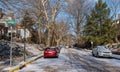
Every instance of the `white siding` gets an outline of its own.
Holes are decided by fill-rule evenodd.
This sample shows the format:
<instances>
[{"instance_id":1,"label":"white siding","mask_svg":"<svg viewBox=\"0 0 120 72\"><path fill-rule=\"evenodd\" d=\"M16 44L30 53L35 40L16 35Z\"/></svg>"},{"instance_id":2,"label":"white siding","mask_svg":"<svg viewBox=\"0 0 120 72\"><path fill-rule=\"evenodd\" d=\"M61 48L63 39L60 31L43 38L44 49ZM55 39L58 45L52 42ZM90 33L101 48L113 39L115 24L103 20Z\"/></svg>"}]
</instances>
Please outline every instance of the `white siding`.
<instances>
[{"instance_id":1,"label":"white siding","mask_svg":"<svg viewBox=\"0 0 120 72\"><path fill-rule=\"evenodd\" d=\"M30 33L28 29L26 29L26 33L24 34L24 29L20 29L20 36L21 38L27 38L32 36L30 36ZM24 36L25 35L25 36Z\"/></svg>"}]
</instances>

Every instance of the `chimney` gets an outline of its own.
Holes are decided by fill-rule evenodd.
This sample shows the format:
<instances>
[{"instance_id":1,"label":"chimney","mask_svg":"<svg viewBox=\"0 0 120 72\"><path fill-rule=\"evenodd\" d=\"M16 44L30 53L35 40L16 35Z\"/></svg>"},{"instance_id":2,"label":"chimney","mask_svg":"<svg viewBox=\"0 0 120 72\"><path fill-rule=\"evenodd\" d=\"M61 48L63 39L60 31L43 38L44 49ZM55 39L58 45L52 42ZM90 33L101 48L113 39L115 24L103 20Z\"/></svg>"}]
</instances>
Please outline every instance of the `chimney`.
<instances>
[{"instance_id":1,"label":"chimney","mask_svg":"<svg viewBox=\"0 0 120 72\"><path fill-rule=\"evenodd\" d=\"M118 14L118 19L120 19L120 14Z\"/></svg>"},{"instance_id":2,"label":"chimney","mask_svg":"<svg viewBox=\"0 0 120 72\"><path fill-rule=\"evenodd\" d=\"M2 8L0 8L0 16L2 13Z\"/></svg>"}]
</instances>

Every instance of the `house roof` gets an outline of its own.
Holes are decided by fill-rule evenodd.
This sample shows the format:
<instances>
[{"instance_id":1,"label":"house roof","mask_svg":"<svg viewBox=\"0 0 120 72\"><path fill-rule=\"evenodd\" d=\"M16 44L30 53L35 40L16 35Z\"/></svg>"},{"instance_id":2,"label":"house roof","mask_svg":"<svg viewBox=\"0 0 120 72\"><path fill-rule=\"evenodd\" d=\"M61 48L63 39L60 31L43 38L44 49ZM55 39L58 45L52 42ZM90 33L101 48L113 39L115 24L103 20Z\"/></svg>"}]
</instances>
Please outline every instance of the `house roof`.
<instances>
[{"instance_id":1,"label":"house roof","mask_svg":"<svg viewBox=\"0 0 120 72\"><path fill-rule=\"evenodd\" d=\"M0 15L0 19L2 19L4 15L7 15L5 13L1 13Z\"/></svg>"}]
</instances>

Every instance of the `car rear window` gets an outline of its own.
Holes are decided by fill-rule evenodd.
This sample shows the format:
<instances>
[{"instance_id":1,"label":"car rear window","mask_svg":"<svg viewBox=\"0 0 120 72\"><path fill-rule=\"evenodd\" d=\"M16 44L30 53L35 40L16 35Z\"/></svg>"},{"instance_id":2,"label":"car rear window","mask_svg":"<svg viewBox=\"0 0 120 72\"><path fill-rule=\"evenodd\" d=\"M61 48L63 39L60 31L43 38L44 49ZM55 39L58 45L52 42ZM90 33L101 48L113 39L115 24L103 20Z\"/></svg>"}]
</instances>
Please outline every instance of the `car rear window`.
<instances>
[{"instance_id":1,"label":"car rear window","mask_svg":"<svg viewBox=\"0 0 120 72\"><path fill-rule=\"evenodd\" d=\"M44 50L55 50L55 48L47 48Z\"/></svg>"}]
</instances>

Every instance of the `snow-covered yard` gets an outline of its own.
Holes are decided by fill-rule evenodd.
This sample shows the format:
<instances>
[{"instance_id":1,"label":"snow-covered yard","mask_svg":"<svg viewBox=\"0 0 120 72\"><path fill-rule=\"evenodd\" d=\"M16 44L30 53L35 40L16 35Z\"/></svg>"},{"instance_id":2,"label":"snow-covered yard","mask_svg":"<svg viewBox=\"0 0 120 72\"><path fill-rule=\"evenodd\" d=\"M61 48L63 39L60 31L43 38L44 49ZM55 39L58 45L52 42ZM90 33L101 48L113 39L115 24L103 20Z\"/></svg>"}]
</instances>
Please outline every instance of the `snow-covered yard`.
<instances>
[{"instance_id":1,"label":"snow-covered yard","mask_svg":"<svg viewBox=\"0 0 120 72\"><path fill-rule=\"evenodd\" d=\"M27 56L26 59L26 61L30 60L36 57L37 56L41 55L42 53L43 55L43 51L41 51L38 49L39 45L35 44L31 45L33 44L27 44L26 42L26 50L31 53L33 54L31 56ZM16 64L11 66L13 67L10 67L10 63L8 58L8 60L0 61L0 71L6 69L4 70L12 68L15 66L17 66L25 61L22 60L24 60L23 57L24 59L23 55L22 57L14 58L16 59L13 58L14 61L12 61ZM18 45L24 47L24 43L15 43Z\"/></svg>"}]
</instances>

